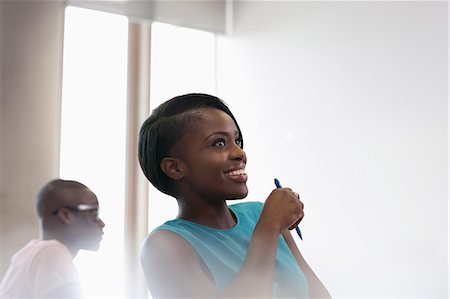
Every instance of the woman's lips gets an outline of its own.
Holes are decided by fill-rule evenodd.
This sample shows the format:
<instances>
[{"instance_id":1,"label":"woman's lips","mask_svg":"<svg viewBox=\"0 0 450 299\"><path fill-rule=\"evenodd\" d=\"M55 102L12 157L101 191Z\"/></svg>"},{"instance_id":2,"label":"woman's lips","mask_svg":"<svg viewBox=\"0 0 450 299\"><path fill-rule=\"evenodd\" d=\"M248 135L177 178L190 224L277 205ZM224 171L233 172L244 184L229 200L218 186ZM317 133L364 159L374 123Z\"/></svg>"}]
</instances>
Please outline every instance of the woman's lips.
<instances>
[{"instance_id":1,"label":"woman's lips","mask_svg":"<svg viewBox=\"0 0 450 299\"><path fill-rule=\"evenodd\" d=\"M237 169L239 170L235 170L225 173L227 177L228 177L232 180L239 183L244 183L247 181L248 177L244 169Z\"/></svg>"}]
</instances>

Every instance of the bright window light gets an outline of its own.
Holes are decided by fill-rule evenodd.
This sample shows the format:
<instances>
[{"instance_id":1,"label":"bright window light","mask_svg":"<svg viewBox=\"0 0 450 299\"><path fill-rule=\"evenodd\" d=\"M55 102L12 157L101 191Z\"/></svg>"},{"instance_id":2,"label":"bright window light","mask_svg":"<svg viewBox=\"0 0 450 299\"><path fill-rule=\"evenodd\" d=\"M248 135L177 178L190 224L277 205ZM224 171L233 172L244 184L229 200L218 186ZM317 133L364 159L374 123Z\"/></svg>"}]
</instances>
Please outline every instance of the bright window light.
<instances>
[{"instance_id":1,"label":"bright window light","mask_svg":"<svg viewBox=\"0 0 450 299\"><path fill-rule=\"evenodd\" d=\"M196 92L216 94L216 36L212 33L160 23L152 23L151 72L151 81L150 85L151 95L150 105L152 110L163 102L175 96L187 93ZM149 232L166 221L174 218L177 214L177 204L175 199L163 194L151 185L149 193Z\"/></svg>"},{"instance_id":2,"label":"bright window light","mask_svg":"<svg viewBox=\"0 0 450 299\"><path fill-rule=\"evenodd\" d=\"M99 199L101 219L105 222L104 237L98 252L81 251L74 260L80 274L86 296L91 298L106 297L112 298L123 297L124 292L123 261L125 147L126 104L128 21L125 17L78 8L67 7L65 18L62 107L60 176L64 179L72 179L84 183L94 191Z\"/></svg>"}]
</instances>

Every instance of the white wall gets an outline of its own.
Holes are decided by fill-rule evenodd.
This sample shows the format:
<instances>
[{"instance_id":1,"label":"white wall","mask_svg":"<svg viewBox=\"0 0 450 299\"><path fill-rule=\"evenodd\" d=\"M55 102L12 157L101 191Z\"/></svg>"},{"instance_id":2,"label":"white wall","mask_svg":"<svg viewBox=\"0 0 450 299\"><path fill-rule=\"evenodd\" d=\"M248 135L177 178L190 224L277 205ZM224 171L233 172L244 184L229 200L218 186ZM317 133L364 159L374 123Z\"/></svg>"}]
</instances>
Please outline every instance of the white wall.
<instances>
[{"instance_id":1,"label":"white wall","mask_svg":"<svg viewBox=\"0 0 450 299\"><path fill-rule=\"evenodd\" d=\"M219 96L229 103L243 130L248 162L250 200L264 200L273 187L273 178L278 177L285 186L291 187L300 193L305 204L306 215L301 225L305 241L298 244L305 257L335 297L448 297L448 112L447 91L448 11L446 2L370 2L236 1L234 5L234 36L220 38L218 42Z\"/></svg>"}]
</instances>

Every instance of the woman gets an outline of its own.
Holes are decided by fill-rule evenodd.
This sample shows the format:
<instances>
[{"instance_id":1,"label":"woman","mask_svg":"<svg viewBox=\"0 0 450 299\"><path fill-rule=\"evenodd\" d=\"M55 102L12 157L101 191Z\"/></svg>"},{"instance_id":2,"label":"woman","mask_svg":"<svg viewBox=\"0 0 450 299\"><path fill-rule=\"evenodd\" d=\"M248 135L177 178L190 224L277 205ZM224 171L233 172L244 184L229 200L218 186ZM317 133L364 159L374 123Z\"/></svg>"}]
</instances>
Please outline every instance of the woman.
<instances>
[{"instance_id":1,"label":"woman","mask_svg":"<svg viewBox=\"0 0 450 299\"><path fill-rule=\"evenodd\" d=\"M177 199L179 210L177 218L167 222L154 230L146 239L142 247L141 260L150 292L155 297L290 297L307 298L311 297L330 298L329 293L302 257L289 231L303 219L303 205L297 193L288 188L274 189L263 204L259 202L247 202L228 206L226 201L246 198L248 191L246 184L247 176L245 169L247 158L243 148L243 139L238 123L226 105L216 97L204 94L188 94L173 98L159 106L142 125L139 138L139 161L145 175L157 189Z\"/></svg>"}]
</instances>

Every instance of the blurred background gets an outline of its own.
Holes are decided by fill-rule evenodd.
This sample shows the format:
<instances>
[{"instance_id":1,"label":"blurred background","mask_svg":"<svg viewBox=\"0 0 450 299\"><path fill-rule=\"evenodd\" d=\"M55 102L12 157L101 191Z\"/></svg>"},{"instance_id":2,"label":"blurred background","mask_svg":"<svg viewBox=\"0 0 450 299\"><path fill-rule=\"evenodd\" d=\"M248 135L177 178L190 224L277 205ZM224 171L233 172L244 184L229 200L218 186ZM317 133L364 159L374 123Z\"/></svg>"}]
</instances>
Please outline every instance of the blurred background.
<instances>
[{"instance_id":1,"label":"blurred background","mask_svg":"<svg viewBox=\"0 0 450 299\"><path fill-rule=\"evenodd\" d=\"M299 192L305 205L305 217L301 224L304 241L297 241L301 252L335 298L449 298L448 105L448 1L242 1L238 0L180 1L38 1L2 0L0 4L1 112L0 223L0 276L4 275L12 254L32 238L38 238L38 224L34 209L34 197L43 184L56 177L78 180L91 188L99 197L101 217L106 224L104 239L97 253L81 252L75 259L89 297L130 298L148 296L139 261L140 244L150 230L176 216L176 201L157 192L141 174L136 157L137 131L152 109L171 97L190 92L202 92L217 95L229 105L242 129L248 158L249 194L245 200L263 201L274 187L273 177Z\"/></svg>"}]
</instances>

